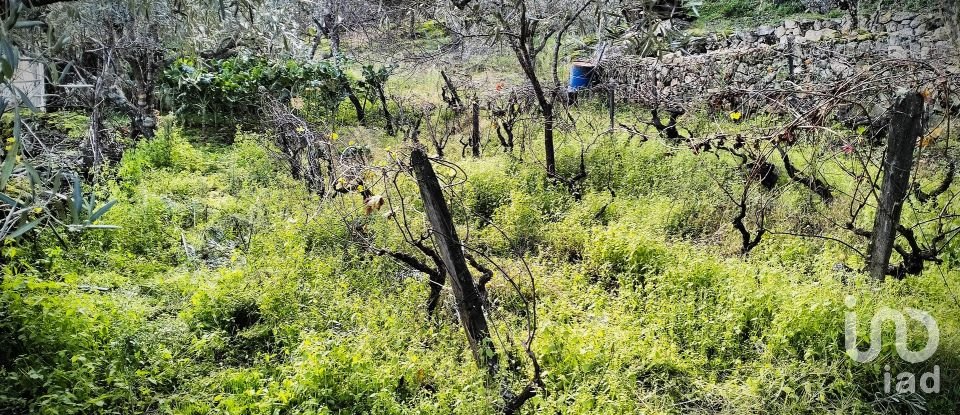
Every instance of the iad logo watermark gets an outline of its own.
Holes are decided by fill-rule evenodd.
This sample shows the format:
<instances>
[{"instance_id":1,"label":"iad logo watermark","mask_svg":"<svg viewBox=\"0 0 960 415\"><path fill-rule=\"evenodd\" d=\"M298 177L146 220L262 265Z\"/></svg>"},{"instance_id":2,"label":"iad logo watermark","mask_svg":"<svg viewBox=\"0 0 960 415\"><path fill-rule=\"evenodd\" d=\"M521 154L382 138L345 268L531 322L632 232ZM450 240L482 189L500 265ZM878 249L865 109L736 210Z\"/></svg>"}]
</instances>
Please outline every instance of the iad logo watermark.
<instances>
[{"instance_id":1,"label":"iad logo watermark","mask_svg":"<svg viewBox=\"0 0 960 415\"><path fill-rule=\"evenodd\" d=\"M849 310L845 316L845 351L855 362L866 363L878 358L882 345L882 327L884 322L891 321L895 326L897 352L901 359L910 363L921 363L933 356L939 345L940 335L938 326L934 318L927 312L907 307L902 312L882 306L872 317L870 325L870 347L865 351L859 350L857 346L858 339L857 334L858 323L856 313ZM918 378L914 373L904 372L897 375L895 388L889 365L886 365L884 377L884 393L917 393ZM906 316L921 323L927 330L927 343L921 351L910 350L908 344L908 325ZM924 393L940 393L940 367L935 365L932 372L919 374L919 388ZM846 299L846 306L851 309L856 306L856 299L849 295Z\"/></svg>"}]
</instances>

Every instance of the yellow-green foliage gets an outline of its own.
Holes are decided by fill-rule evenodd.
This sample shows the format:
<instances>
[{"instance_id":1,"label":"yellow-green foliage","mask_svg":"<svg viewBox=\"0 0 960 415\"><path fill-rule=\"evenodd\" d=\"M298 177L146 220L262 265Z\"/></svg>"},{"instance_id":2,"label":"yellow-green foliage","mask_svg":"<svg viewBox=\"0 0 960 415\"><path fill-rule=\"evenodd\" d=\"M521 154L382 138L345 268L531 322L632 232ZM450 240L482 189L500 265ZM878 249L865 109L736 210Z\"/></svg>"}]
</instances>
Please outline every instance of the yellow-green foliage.
<instances>
[{"instance_id":1,"label":"yellow-green foliage","mask_svg":"<svg viewBox=\"0 0 960 415\"><path fill-rule=\"evenodd\" d=\"M172 128L124 155L113 180L101 189L120 201L102 221L122 228L70 236L64 248L52 234L40 234L34 244L5 245L0 311L0 413L343 414L492 414L498 411L498 392L472 363L463 333L447 302L432 319L425 314L426 282L387 258L369 255L354 244L336 206L360 207L359 195L347 194L330 201L308 193L274 162L255 134L243 133L229 146L206 146ZM844 297L854 295L861 329L878 307L916 307L936 316L943 339L932 362L941 365L944 393L927 397L929 413L949 413L959 398L953 375L960 366L959 311L943 280L953 289L960 274L948 268L877 286L853 272L834 271L844 252L835 244L782 237L763 242L750 259L728 254L736 242L721 195L710 178L723 164L654 143L627 142L623 136L606 138L586 155L590 172L577 202L564 186L548 181L539 166L502 155L459 161L470 181L448 191L461 196L452 208L467 243L494 257L516 280L524 280L520 258L526 259L537 282L539 328L533 348L543 368L546 390L523 407L523 413L606 414L639 413L902 413L904 404L873 404L888 363L894 373L929 369L900 361L891 342L886 342L879 359L865 366L852 362L843 352ZM506 282L496 277L490 284L497 332L518 342L524 335L521 302ZM402 234L380 214L363 218L366 229L384 247L403 249ZM774 218L785 223L803 198L786 198ZM564 172L574 171L577 148L571 143L561 148ZM420 209L412 180L399 183L414 209ZM530 370L527 366L504 382L516 390ZM382 161L385 153L373 142L373 155ZM523 282L520 290L531 296L534 288ZM523 353L515 345L503 354ZM423 218L410 217L417 228Z\"/></svg>"}]
</instances>

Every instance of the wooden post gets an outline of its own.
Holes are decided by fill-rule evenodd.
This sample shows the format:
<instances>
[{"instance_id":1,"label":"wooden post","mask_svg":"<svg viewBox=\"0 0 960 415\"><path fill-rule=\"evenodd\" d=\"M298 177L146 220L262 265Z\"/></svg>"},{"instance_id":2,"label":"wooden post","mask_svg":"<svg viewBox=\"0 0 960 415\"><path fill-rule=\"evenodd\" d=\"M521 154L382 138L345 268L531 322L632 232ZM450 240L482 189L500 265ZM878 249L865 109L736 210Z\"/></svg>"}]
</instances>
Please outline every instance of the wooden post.
<instances>
[{"instance_id":1,"label":"wooden post","mask_svg":"<svg viewBox=\"0 0 960 415\"><path fill-rule=\"evenodd\" d=\"M608 98L607 96L608 104L607 102L608 108L609 126L611 133L615 128L615 87L613 83L608 84Z\"/></svg>"},{"instance_id":2,"label":"wooden post","mask_svg":"<svg viewBox=\"0 0 960 415\"><path fill-rule=\"evenodd\" d=\"M472 151L472 156L476 158L480 158L480 145L481 137L479 120L480 122L480 108L478 100L474 97L472 104L472 130L470 140L470 144Z\"/></svg>"},{"instance_id":3,"label":"wooden post","mask_svg":"<svg viewBox=\"0 0 960 415\"><path fill-rule=\"evenodd\" d=\"M913 164L913 155L918 138L922 133L923 96L916 93L912 93L901 99L894 107L890 122L888 141L883 163L883 180L869 249L868 268L871 277L882 281L886 275L896 236L903 204L908 191L910 174Z\"/></svg>"},{"instance_id":4,"label":"wooden post","mask_svg":"<svg viewBox=\"0 0 960 415\"><path fill-rule=\"evenodd\" d=\"M468 268L455 227L436 175L429 160L422 147L418 145L413 148L411 156L411 164L438 249L446 270L451 278L451 285L460 319L464 327L471 350L478 365L487 369L490 375L494 375L498 369L498 362L482 307L481 297Z\"/></svg>"}]
</instances>

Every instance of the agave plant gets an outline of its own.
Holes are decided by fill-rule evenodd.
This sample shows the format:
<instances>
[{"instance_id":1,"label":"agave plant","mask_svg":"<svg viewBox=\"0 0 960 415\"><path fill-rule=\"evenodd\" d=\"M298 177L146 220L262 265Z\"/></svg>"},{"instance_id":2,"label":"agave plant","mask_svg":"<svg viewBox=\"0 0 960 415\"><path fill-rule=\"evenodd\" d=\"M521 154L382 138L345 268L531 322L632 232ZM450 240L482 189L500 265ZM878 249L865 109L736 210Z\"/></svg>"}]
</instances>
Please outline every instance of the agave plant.
<instances>
[{"instance_id":1,"label":"agave plant","mask_svg":"<svg viewBox=\"0 0 960 415\"><path fill-rule=\"evenodd\" d=\"M84 192L81 181L77 175L71 172L40 172L21 157L19 140L8 139L2 164L0 168L0 240L15 240L32 230L46 224L66 227L70 231L77 232L89 229L112 229L117 227L95 223L116 204L114 199L100 205L93 192ZM70 183L64 187L64 180Z\"/></svg>"},{"instance_id":2,"label":"agave plant","mask_svg":"<svg viewBox=\"0 0 960 415\"><path fill-rule=\"evenodd\" d=\"M116 229L118 226L94 224L105 214L116 204L116 200L110 200L100 206L93 191L84 196L82 189L81 180L73 173L65 175L71 183L71 193L66 199L68 203L69 216L70 222L66 223L67 229L71 231L77 232L89 229Z\"/></svg>"},{"instance_id":3,"label":"agave plant","mask_svg":"<svg viewBox=\"0 0 960 415\"><path fill-rule=\"evenodd\" d=\"M43 221L43 217L38 214L43 212L43 207L36 204L37 199L37 184L39 180L39 174L27 163L22 162L19 149L20 145L19 141L11 137L4 146L5 153L0 171L0 213L3 217L0 227L0 239L15 239L34 228Z\"/></svg>"}]
</instances>

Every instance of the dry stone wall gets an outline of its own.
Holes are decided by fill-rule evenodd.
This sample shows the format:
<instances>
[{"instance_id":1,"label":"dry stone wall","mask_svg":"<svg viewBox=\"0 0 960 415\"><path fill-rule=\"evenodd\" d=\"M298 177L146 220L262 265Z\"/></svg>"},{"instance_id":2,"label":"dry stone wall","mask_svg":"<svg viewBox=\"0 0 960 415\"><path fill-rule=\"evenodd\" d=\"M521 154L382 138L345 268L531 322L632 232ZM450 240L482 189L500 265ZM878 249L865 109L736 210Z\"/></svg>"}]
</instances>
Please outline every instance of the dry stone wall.
<instances>
[{"instance_id":1,"label":"dry stone wall","mask_svg":"<svg viewBox=\"0 0 960 415\"><path fill-rule=\"evenodd\" d=\"M602 63L603 83L614 87L620 99L652 106L680 107L697 101L722 99L723 91L746 91L762 98L764 91L795 89L800 85L832 85L854 77L869 74L891 91L907 86L935 88L934 83L955 82L960 75L960 66L951 28L940 14L926 14L881 12L862 19L856 26L850 17L824 20L788 20L776 26L763 26L729 35L712 34L691 43L691 47L656 58L642 58L627 56L610 57Z\"/></svg>"}]
</instances>

